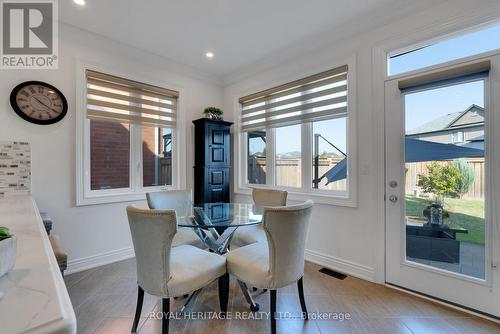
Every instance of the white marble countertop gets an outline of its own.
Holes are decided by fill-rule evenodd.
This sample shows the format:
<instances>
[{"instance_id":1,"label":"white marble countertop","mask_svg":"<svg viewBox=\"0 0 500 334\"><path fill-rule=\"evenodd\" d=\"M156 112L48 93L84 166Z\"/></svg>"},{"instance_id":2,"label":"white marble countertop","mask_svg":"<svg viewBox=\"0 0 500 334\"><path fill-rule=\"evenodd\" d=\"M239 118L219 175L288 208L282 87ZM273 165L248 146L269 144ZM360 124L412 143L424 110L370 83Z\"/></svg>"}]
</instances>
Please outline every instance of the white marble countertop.
<instances>
[{"instance_id":1,"label":"white marble countertop","mask_svg":"<svg viewBox=\"0 0 500 334\"><path fill-rule=\"evenodd\" d=\"M76 333L76 320L73 308L56 260L53 253L38 210L35 202L31 196L22 196L0 198L0 226L6 226L17 238L17 256L15 268L0 279L0 330L1 334L26 333Z\"/></svg>"}]
</instances>

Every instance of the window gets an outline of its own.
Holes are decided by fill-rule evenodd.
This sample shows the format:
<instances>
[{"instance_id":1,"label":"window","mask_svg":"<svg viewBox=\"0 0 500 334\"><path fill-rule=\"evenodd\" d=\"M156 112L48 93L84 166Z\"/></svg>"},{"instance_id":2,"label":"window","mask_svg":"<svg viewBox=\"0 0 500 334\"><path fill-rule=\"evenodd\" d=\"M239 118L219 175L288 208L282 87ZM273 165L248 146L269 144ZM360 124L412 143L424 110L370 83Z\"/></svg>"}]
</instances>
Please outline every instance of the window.
<instances>
[{"instance_id":1,"label":"window","mask_svg":"<svg viewBox=\"0 0 500 334\"><path fill-rule=\"evenodd\" d=\"M459 132L452 133L451 138L452 143L463 143L464 141L464 133L461 131L457 131Z\"/></svg>"},{"instance_id":2,"label":"window","mask_svg":"<svg viewBox=\"0 0 500 334\"><path fill-rule=\"evenodd\" d=\"M247 182L250 184L266 184L266 130L260 130L248 132L247 139L247 147L248 151L247 160Z\"/></svg>"},{"instance_id":3,"label":"window","mask_svg":"<svg viewBox=\"0 0 500 334\"><path fill-rule=\"evenodd\" d=\"M100 190L126 188L130 187L130 123L113 122L98 120L90 120L90 146L91 190Z\"/></svg>"},{"instance_id":4,"label":"window","mask_svg":"<svg viewBox=\"0 0 500 334\"><path fill-rule=\"evenodd\" d=\"M142 147L143 161L143 187L160 186L172 186L172 132L170 128L144 127L142 130L143 149Z\"/></svg>"},{"instance_id":5,"label":"window","mask_svg":"<svg viewBox=\"0 0 500 334\"><path fill-rule=\"evenodd\" d=\"M347 117L340 118L314 122L313 125L313 153L312 157L313 177L312 187L316 189L347 191L346 170L345 166L347 162Z\"/></svg>"},{"instance_id":6,"label":"window","mask_svg":"<svg viewBox=\"0 0 500 334\"><path fill-rule=\"evenodd\" d=\"M83 135L81 164L83 172L79 175L82 184L77 195L79 205L134 199L156 187L174 186L176 180L173 171L176 163L174 154L176 138L176 116L178 92L171 90L118 77L87 69L85 73L86 96L81 125Z\"/></svg>"},{"instance_id":7,"label":"window","mask_svg":"<svg viewBox=\"0 0 500 334\"><path fill-rule=\"evenodd\" d=\"M450 61L455 60L493 50L500 48L500 40L498 37L500 34L500 25L494 25L475 32L466 33L456 37L441 41L408 51L398 52L389 56L388 63L388 75L394 75L399 74Z\"/></svg>"},{"instance_id":8,"label":"window","mask_svg":"<svg viewBox=\"0 0 500 334\"><path fill-rule=\"evenodd\" d=\"M277 186L301 188L302 155L301 152L301 125L290 125L292 126L277 127L275 133L275 185Z\"/></svg>"},{"instance_id":9,"label":"window","mask_svg":"<svg viewBox=\"0 0 500 334\"><path fill-rule=\"evenodd\" d=\"M354 133L348 129L349 125L348 102L348 87L351 83L348 79L348 65L340 67L240 98L241 111L240 120L240 130L244 140L240 142L245 145L241 150L248 153L242 157L246 166L246 173L239 181L239 188L243 190L246 186L259 185L288 189L292 193L300 194L306 193L323 197L340 198L353 204L354 198L352 187L353 174L348 172L353 166L353 161L348 161L349 145L353 143Z\"/></svg>"}]
</instances>

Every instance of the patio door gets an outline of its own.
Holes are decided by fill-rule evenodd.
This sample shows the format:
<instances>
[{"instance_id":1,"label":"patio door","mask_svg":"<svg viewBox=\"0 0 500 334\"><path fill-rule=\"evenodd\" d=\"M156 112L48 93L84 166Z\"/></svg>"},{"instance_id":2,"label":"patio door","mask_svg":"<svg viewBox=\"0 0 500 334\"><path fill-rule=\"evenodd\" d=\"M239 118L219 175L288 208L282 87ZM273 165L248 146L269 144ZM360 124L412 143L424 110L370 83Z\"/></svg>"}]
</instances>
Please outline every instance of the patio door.
<instances>
[{"instance_id":1,"label":"patio door","mask_svg":"<svg viewBox=\"0 0 500 334\"><path fill-rule=\"evenodd\" d=\"M386 141L386 279L387 283L495 316L500 318L500 236L498 219L500 211L496 194L500 194L500 114L500 55L409 76L388 80L385 85Z\"/></svg>"}]
</instances>

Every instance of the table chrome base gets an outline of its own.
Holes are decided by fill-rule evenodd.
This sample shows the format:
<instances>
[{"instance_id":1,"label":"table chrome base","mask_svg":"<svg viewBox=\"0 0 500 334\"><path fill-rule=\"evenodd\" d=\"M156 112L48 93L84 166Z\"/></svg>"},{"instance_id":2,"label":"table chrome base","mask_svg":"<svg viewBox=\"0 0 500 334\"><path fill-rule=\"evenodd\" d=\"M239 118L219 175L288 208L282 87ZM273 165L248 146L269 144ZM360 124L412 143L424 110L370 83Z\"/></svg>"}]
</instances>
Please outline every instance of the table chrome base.
<instances>
[{"instance_id":1,"label":"table chrome base","mask_svg":"<svg viewBox=\"0 0 500 334\"><path fill-rule=\"evenodd\" d=\"M189 297L185 303L182 307L179 312L181 314L183 314L186 308L192 306L196 300L196 299L198 295L201 290L201 289L194 291Z\"/></svg>"},{"instance_id":2,"label":"table chrome base","mask_svg":"<svg viewBox=\"0 0 500 334\"><path fill-rule=\"evenodd\" d=\"M215 228L194 228L193 230L204 243L208 246L209 250L221 255L227 253L229 249L230 244L235 231L236 231L237 227L227 227L221 235Z\"/></svg>"},{"instance_id":3,"label":"table chrome base","mask_svg":"<svg viewBox=\"0 0 500 334\"><path fill-rule=\"evenodd\" d=\"M246 284L243 282L239 280L238 279L238 283L240 287L247 302L249 303L251 311L255 312L259 310L260 309L260 305L254 301L252 297Z\"/></svg>"},{"instance_id":4,"label":"table chrome base","mask_svg":"<svg viewBox=\"0 0 500 334\"><path fill-rule=\"evenodd\" d=\"M195 228L193 229L200 239L208 246L209 250L213 252L221 255L227 253L233 236L237 228L237 226L233 227L227 227L221 235L215 228ZM260 305L254 301L246 284L238 280L239 285L246 300L250 306L250 310L254 312L259 311ZM181 313L185 310L193 296L198 294L199 290L193 293L188 299L188 300L182 308Z\"/></svg>"}]
</instances>

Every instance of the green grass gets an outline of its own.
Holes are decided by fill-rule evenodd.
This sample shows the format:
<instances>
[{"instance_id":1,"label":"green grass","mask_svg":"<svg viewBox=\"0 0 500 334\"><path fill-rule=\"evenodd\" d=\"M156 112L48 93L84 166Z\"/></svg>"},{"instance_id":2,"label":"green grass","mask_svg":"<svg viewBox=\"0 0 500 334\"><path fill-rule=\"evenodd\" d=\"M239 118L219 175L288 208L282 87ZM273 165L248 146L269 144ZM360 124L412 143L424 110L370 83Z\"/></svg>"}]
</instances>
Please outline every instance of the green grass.
<instances>
[{"instance_id":1,"label":"green grass","mask_svg":"<svg viewBox=\"0 0 500 334\"><path fill-rule=\"evenodd\" d=\"M449 212L450 216L449 218L445 218L445 223L451 227L462 227L468 230L468 234L457 234L457 239L463 241L484 245L485 239L484 200L475 200L452 198L445 198L445 210ZM426 206L433 202L427 198L420 198L413 196L406 196L406 215L411 216L424 218L423 211Z\"/></svg>"}]
</instances>

